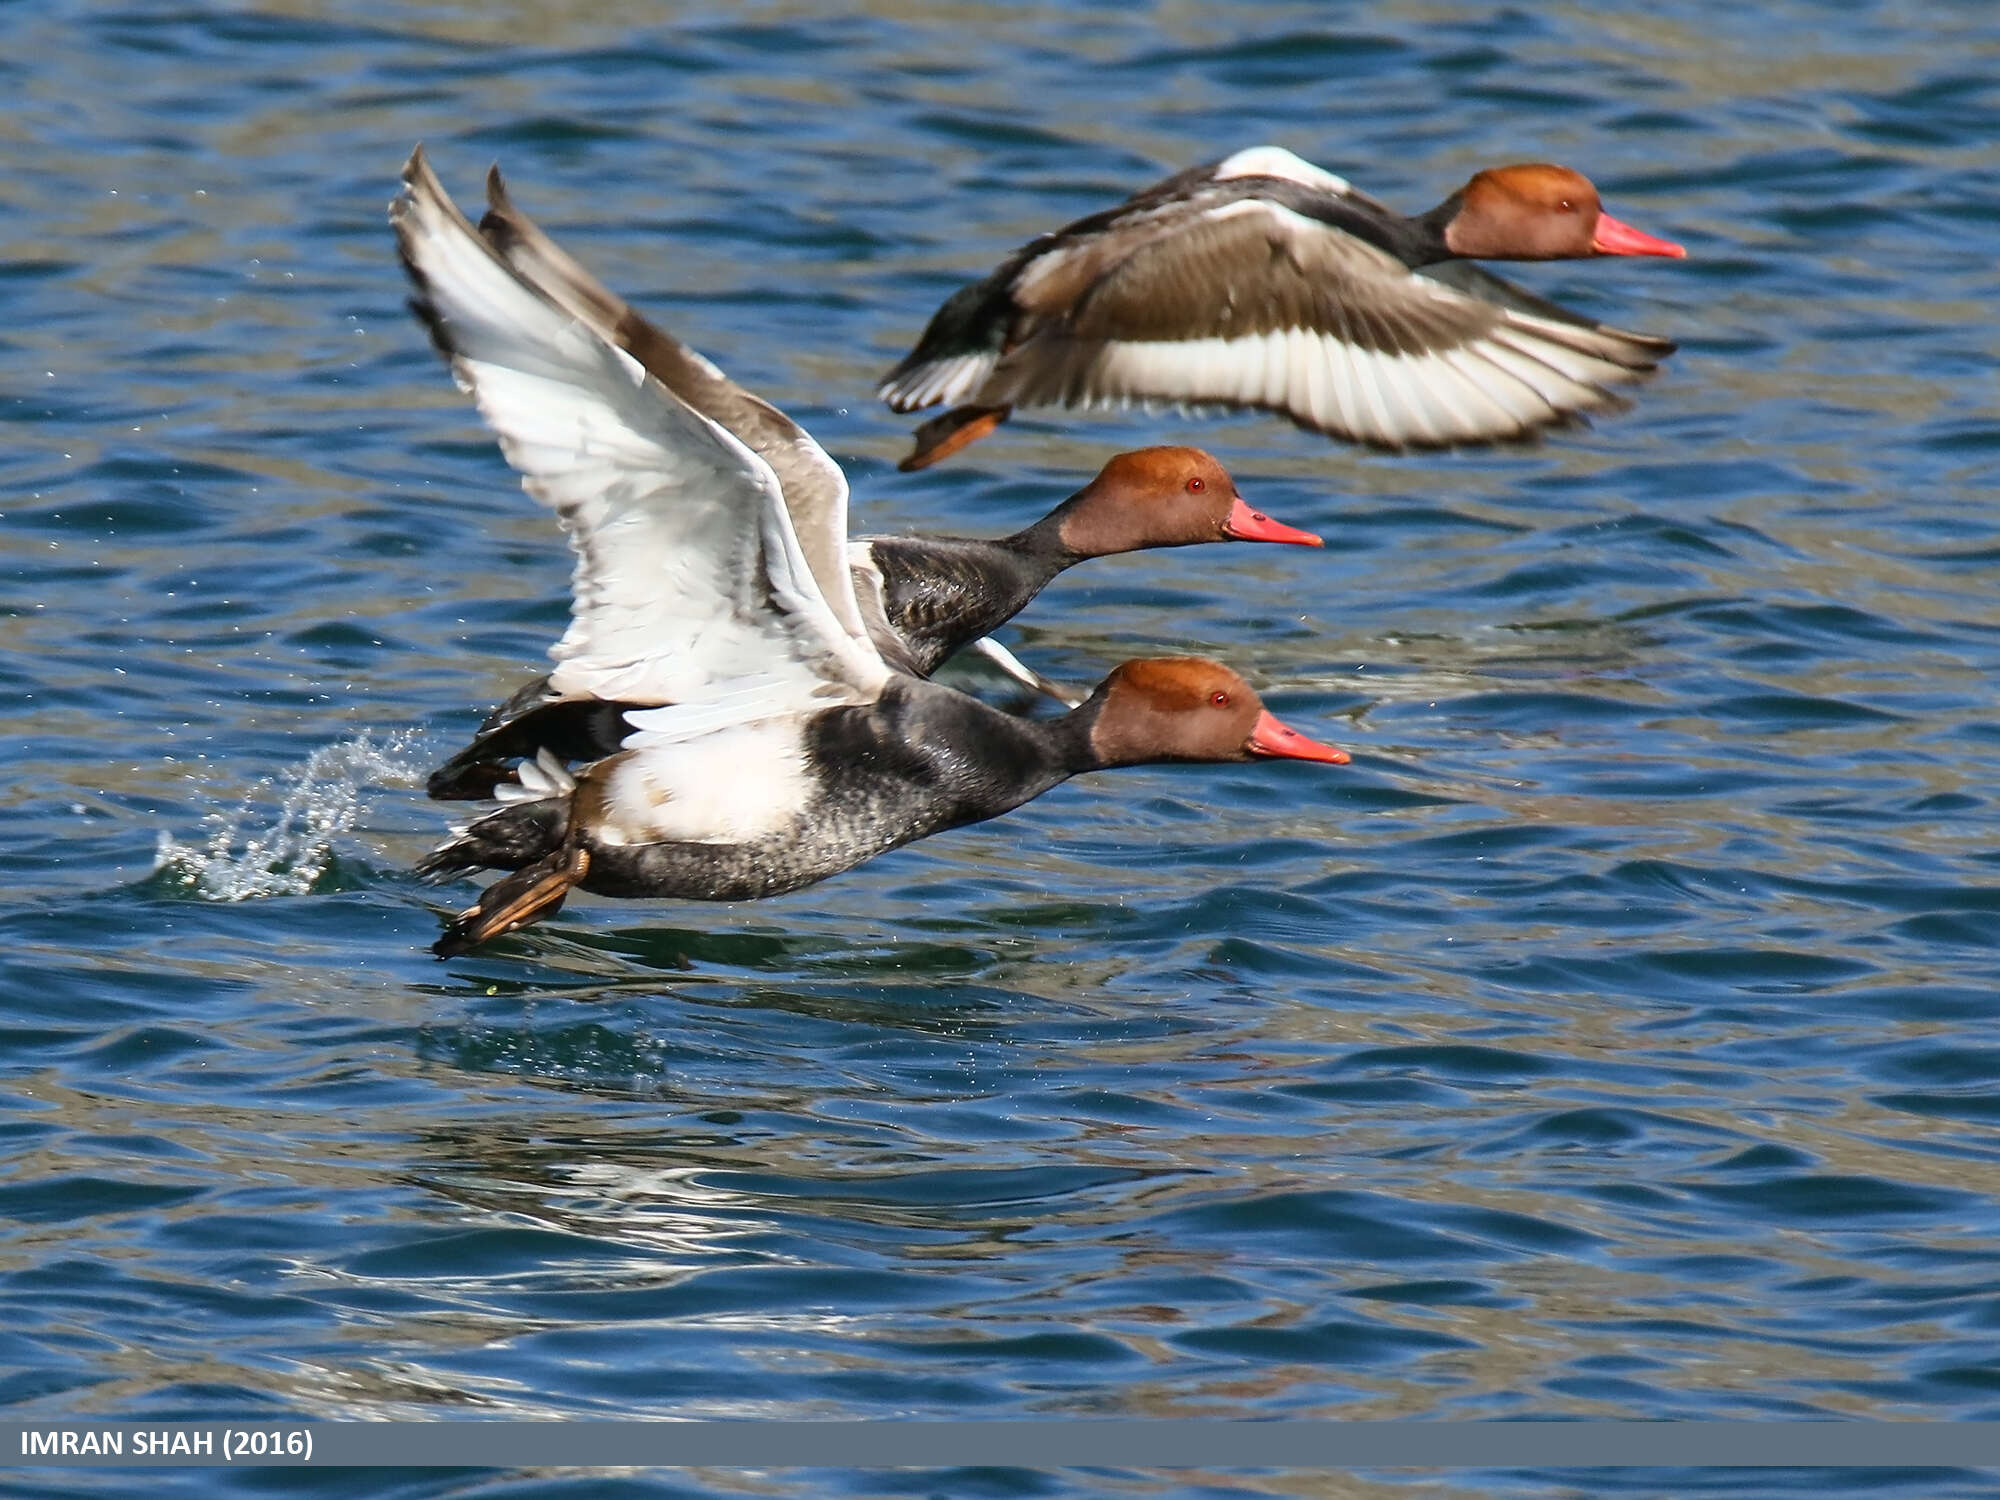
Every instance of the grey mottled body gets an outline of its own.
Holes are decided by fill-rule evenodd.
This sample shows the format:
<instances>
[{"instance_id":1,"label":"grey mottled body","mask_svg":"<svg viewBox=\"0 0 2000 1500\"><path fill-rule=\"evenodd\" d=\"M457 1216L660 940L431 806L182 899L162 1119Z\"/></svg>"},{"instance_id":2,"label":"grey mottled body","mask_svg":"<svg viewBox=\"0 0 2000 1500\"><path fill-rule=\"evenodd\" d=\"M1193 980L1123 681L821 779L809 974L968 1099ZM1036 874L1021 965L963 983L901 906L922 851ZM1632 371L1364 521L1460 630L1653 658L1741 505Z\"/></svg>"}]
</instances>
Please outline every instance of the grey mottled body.
<instances>
[{"instance_id":1,"label":"grey mottled body","mask_svg":"<svg viewBox=\"0 0 2000 1500\"><path fill-rule=\"evenodd\" d=\"M571 845L589 851L589 873L577 883L595 894L728 901L752 899L802 888L915 839L1005 813L1094 763L1088 746L1094 711L1041 722L1018 719L927 681L897 677L874 704L829 709L807 721L799 734L806 773L804 798L794 807L773 809L770 828L754 837L730 843L702 841L624 842L608 837L595 813L625 754L614 756L585 771L565 810L560 799L510 805L480 820L417 867L422 875L440 879L482 868L518 870Z\"/></svg>"}]
</instances>

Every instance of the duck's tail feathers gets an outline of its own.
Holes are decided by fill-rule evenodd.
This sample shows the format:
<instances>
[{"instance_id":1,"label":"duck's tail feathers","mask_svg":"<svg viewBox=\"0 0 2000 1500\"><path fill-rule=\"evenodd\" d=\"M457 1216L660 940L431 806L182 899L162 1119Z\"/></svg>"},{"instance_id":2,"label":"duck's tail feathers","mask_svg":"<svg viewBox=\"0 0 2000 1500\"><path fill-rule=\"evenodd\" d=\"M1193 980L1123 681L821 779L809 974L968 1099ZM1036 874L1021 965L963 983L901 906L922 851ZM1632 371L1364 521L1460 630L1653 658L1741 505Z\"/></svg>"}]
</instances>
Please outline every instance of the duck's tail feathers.
<instances>
[{"instance_id":1,"label":"duck's tail feathers","mask_svg":"<svg viewBox=\"0 0 2000 1500\"><path fill-rule=\"evenodd\" d=\"M560 910L570 889L587 875L591 861L588 851L580 847L564 847L490 885L474 905L457 914L431 949L440 958L454 957Z\"/></svg>"},{"instance_id":2,"label":"duck's tail feathers","mask_svg":"<svg viewBox=\"0 0 2000 1500\"><path fill-rule=\"evenodd\" d=\"M514 782L500 784L495 790L496 800L506 804L530 803L552 798L567 798L576 789L576 781L560 758L547 747L542 747L531 757L519 762Z\"/></svg>"},{"instance_id":3,"label":"duck's tail feathers","mask_svg":"<svg viewBox=\"0 0 2000 1500\"><path fill-rule=\"evenodd\" d=\"M963 401L974 396L998 363L998 352L990 347L963 352L944 352L927 358L921 348L880 383L876 394L893 410L907 413L943 403Z\"/></svg>"},{"instance_id":4,"label":"duck's tail feathers","mask_svg":"<svg viewBox=\"0 0 2000 1500\"><path fill-rule=\"evenodd\" d=\"M940 404L954 404L974 399L1004 354L1017 312L1008 287L1018 267L1009 261L982 281L961 288L938 307L916 345L878 384L878 394L892 409L902 413Z\"/></svg>"},{"instance_id":5,"label":"duck's tail feathers","mask_svg":"<svg viewBox=\"0 0 2000 1500\"><path fill-rule=\"evenodd\" d=\"M513 761L551 755L558 771L563 761L587 763L615 754L631 729L621 716L632 705L592 698L547 700L531 703L510 717L501 718L523 695L519 695L495 714L470 744L429 775L426 792L434 800L479 800L501 796L514 801L507 787L517 779ZM568 789L564 786L554 791L536 788L535 796L555 795Z\"/></svg>"},{"instance_id":6,"label":"duck's tail feathers","mask_svg":"<svg viewBox=\"0 0 2000 1500\"><path fill-rule=\"evenodd\" d=\"M418 877L432 883L461 878L486 869L518 871L543 859L564 845L569 822L567 801L553 797L531 802L512 803L456 831L455 837L420 860L414 868Z\"/></svg>"}]
</instances>

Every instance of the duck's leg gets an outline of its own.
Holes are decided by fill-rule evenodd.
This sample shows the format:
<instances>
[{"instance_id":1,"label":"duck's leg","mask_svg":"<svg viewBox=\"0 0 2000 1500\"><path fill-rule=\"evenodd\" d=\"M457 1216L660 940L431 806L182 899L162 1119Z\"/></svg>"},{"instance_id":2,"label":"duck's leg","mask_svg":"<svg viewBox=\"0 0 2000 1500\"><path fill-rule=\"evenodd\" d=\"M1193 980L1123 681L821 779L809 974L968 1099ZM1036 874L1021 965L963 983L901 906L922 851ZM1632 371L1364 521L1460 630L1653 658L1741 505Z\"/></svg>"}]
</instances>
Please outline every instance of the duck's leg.
<instances>
[{"instance_id":1,"label":"duck's leg","mask_svg":"<svg viewBox=\"0 0 2000 1500\"><path fill-rule=\"evenodd\" d=\"M952 409L918 427L913 434L915 446L911 454L899 463L898 469L907 473L929 467L990 433L1011 415L1011 405L986 406L964 405Z\"/></svg>"},{"instance_id":2,"label":"duck's leg","mask_svg":"<svg viewBox=\"0 0 2000 1500\"><path fill-rule=\"evenodd\" d=\"M440 958L455 956L560 910L570 888L585 878L591 865L588 851L581 847L566 847L488 886L476 904L457 915L431 949Z\"/></svg>"}]
</instances>

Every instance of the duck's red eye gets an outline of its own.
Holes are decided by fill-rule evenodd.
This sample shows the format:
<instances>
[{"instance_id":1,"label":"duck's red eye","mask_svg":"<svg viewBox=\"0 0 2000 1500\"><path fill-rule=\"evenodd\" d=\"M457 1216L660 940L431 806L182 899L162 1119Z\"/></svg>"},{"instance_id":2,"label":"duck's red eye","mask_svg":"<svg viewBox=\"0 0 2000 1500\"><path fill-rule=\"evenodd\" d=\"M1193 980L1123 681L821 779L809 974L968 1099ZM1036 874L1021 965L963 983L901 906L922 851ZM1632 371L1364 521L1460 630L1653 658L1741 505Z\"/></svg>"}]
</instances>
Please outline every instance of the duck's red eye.
<instances>
[{"instance_id":1,"label":"duck's red eye","mask_svg":"<svg viewBox=\"0 0 2000 1500\"><path fill-rule=\"evenodd\" d=\"M1227 707L1231 701L1227 692L1217 691L1210 696L1211 705L1220 708Z\"/></svg>"},{"instance_id":2,"label":"duck's red eye","mask_svg":"<svg viewBox=\"0 0 2000 1500\"><path fill-rule=\"evenodd\" d=\"M1570 199L1566 198L1559 201L1557 206L1559 211L1567 213L1575 211L1575 203Z\"/></svg>"},{"instance_id":3,"label":"duck's red eye","mask_svg":"<svg viewBox=\"0 0 2000 1500\"><path fill-rule=\"evenodd\" d=\"M1188 492L1195 493L1202 491L1205 487L1205 481L1200 477L1193 477L1188 480L1185 487Z\"/></svg>"}]
</instances>

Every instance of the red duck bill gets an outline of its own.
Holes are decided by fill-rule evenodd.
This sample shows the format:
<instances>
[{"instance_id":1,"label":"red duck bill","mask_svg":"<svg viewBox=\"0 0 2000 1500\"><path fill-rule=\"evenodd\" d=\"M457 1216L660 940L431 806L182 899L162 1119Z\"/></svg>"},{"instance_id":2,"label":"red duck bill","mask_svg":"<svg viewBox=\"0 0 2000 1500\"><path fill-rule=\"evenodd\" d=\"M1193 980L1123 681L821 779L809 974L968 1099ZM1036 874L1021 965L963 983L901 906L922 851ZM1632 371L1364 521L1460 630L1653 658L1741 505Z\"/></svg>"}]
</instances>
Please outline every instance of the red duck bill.
<instances>
[{"instance_id":1,"label":"red duck bill","mask_svg":"<svg viewBox=\"0 0 2000 1500\"><path fill-rule=\"evenodd\" d=\"M1336 764L1348 764L1351 758L1347 752L1337 747L1314 741L1285 724L1267 711L1262 711L1247 742L1247 747L1254 755Z\"/></svg>"},{"instance_id":2,"label":"red duck bill","mask_svg":"<svg viewBox=\"0 0 2000 1500\"><path fill-rule=\"evenodd\" d=\"M1268 542L1319 547L1324 545L1322 538L1313 533L1287 525L1253 509L1239 496L1222 528L1225 535L1239 540Z\"/></svg>"},{"instance_id":3,"label":"red duck bill","mask_svg":"<svg viewBox=\"0 0 2000 1500\"><path fill-rule=\"evenodd\" d=\"M1685 258L1687 253L1682 245L1652 236L1605 213L1600 213L1592 243L1593 252L1605 255L1658 256L1672 258Z\"/></svg>"}]
</instances>

